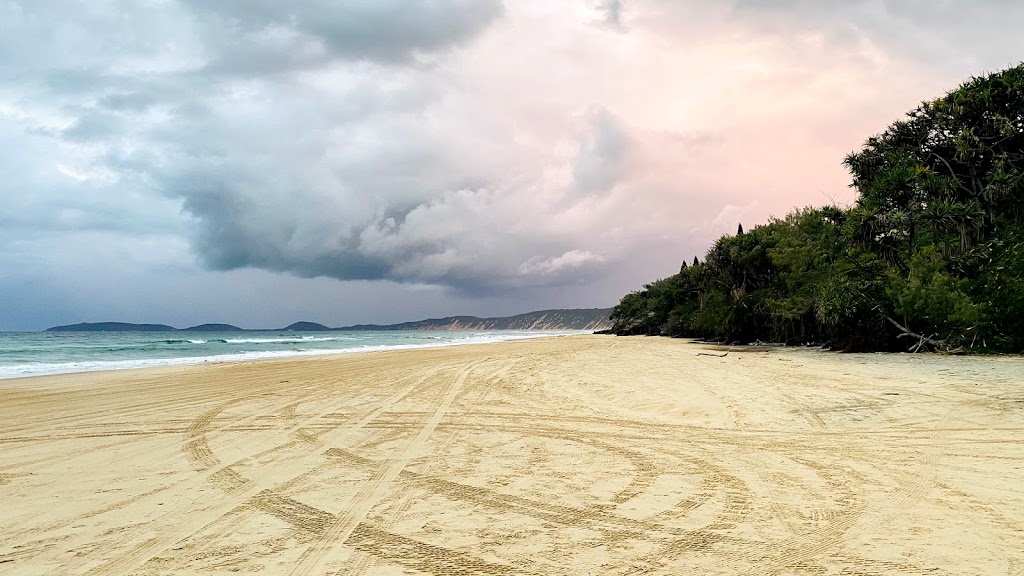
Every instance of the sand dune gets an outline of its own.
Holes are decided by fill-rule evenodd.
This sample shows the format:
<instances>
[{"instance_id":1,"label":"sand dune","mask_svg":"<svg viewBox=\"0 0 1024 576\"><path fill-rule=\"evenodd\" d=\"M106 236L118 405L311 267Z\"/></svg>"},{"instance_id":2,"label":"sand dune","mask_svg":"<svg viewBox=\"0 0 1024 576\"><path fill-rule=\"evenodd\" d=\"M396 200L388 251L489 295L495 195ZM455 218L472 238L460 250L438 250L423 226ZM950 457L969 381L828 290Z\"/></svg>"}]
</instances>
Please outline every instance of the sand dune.
<instances>
[{"instance_id":1,"label":"sand dune","mask_svg":"<svg viewBox=\"0 0 1024 576\"><path fill-rule=\"evenodd\" d=\"M455 348L34 378L0 382L0 574L43 575L285 574L289 575L508 574L835 574L1024 575L1024 363L1021 359L832 354L817 351L732 349L725 358L697 355L714 349L674 340L580 336Z\"/></svg>"}]
</instances>

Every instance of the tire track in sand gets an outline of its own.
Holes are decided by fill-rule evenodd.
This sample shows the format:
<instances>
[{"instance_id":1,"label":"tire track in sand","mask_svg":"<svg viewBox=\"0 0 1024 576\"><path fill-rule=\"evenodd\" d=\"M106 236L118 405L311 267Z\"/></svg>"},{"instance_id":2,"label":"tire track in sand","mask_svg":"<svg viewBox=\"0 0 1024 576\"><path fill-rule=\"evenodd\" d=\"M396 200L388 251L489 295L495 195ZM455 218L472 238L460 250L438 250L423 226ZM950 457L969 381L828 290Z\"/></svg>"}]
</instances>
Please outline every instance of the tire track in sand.
<instances>
[{"instance_id":1,"label":"tire track in sand","mask_svg":"<svg viewBox=\"0 0 1024 576\"><path fill-rule=\"evenodd\" d=\"M741 576L756 574L772 575L788 568L814 569L817 559L840 545L847 533L853 529L861 519L873 511L882 525L900 514L924 496L933 485L932 474L925 474L934 465L934 454L929 450L921 450L920 470L915 473L890 468L897 481L897 487L869 509L861 502L846 513L821 527L770 546L758 565L742 572ZM822 474L831 486L838 475L824 468L819 468L818 472ZM951 408L939 421L943 423L956 408ZM937 573L930 569L920 569L919 574Z\"/></svg>"},{"instance_id":2,"label":"tire track in sand","mask_svg":"<svg viewBox=\"0 0 1024 576\"><path fill-rule=\"evenodd\" d=\"M385 534L391 532L398 519L406 513L416 500L413 491L405 490L400 493L400 499L386 514L382 514L371 526ZM345 567L333 576L363 576L378 558L384 558L380 554L364 547L354 546L353 553ZM516 360L507 360L497 369L491 368L490 373L479 377L487 382L482 389L474 395L474 399L467 401L470 407L481 404L501 380L501 374L507 373L511 367L516 364ZM448 448L458 435L456 431L448 430L434 453L446 453ZM428 473L436 463L436 458L420 465L422 473ZM471 573L468 565L456 566L453 572ZM368 523L363 521L350 538L345 545L353 546L350 540ZM444 557L447 562L458 562L463 556L448 555ZM406 469L402 474L410 472ZM393 546L387 549L397 549Z\"/></svg>"},{"instance_id":3,"label":"tire track in sand","mask_svg":"<svg viewBox=\"0 0 1024 576\"><path fill-rule=\"evenodd\" d=\"M112 561L93 568L86 573L96 576L111 576L141 565L172 546L216 522L252 497L281 483L277 476L267 473L258 481L252 481L236 473L231 467L246 460L280 451L298 444L298 440L291 440L225 465L206 447L206 435L212 432L228 430L235 424L263 418L263 414L254 414L240 418L237 422L212 429L213 422L222 411L241 401L233 400L221 404L201 414L188 429L182 448L189 460L195 464L200 475L186 480L185 484L209 481L223 490L228 497L213 504L207 509L169 512L138 527L155 532L156 536L141 542ZM308 451L295 458L285 458L268 465L265 470L277 469L281 472L311 468L323 458L321 453ZM88 565L90 557L102 556L113 551L122 541L112 540L93 549L78 562L66 563L57 574L69 574ZM292 432L305 426L351 401L347 399L324 412L295 423L284 432ZM430 375L427 375L400 393L398 397L409 392ZM279 404L270 408L273 413L286 408L293 400L285 404ZM323 390L323 385L306 391L311 395Z\"/></svg>"},{"instance_id":4,"label":"tire track in sand","mask_svg":"<svg viewBox=\"0 0 1024 576\"><path fill-rule=\"evenodd\" d=\"M248 502L258 505L265 503L272 508L282 502L275 490L282 485L290 484L309 474L291 475L283 482L270 473L257 481L243 477L231 468L243 460L276 452L301 443L298 439L283 443L225 466L212 451L203 449L210 426L219 413L235 402L227 402L201 415L190 428L189 441L185 445L185 452L192 455L205 473L202 477L208 479L227 494L228 498L220 502L214 509L197 513L193 510L187 515L194 521L178 525L181 514L173 514L163 517L158 537L146 541L115 560L89 571L91 576L112 576L139 566L178 543L220 521L222 517ZM381 404L346 429L350 431L358 430L413 391L436 372L428 372L400 391L384 400ZM291 471L313 469L322 462L323 452L307 451L295 460L279 461L267 466ZM295 433L352 401L346 397L341 403L299 421L292 421L286 432ZM274 408L274 411L285 410L295 402ZM254 414L241 420L250 420L261 416ZM347 421L338 421L334 427L339 427ZM323 447L318 441L314 447Z\"/></svg>"},{"instance_id":5,"label":"tire track in sand","mask_svg":"<svg viewBox=\"0 0 1024 576\"><path fill-rule=\"evenodd\" d=\"M288 523L295 529L309 534L314 538L322 535L336 518L333 514L282 495L287 490L320 472L322 467L318 466L291 479L261 491L231 511L237 517L228 525L234 525L245 521L244 512L254 510L276 517ZM282 408L281 413L289 431L297 440L270 449L260 454L268 454L287 446L303 444L312 450L327 447L320 437L344 425L348 434L367 428L368 424L420 387L429 379L437 374L435 370L418 376L411 375L399 379L396 383L413 380L411 384L385 399L373 408L348 418L337 420L325 427L321 426L315 434L308 431L312 423L332 414L336 407L302 419L297 418L297 407L307 400L293 401ZM229 465L219 470L228 473L213 480L222 490L230 494L252 482L231 469ZM189 550L194 554L201 553L218 543L214 540L208 540ZM321 457L328 456L331 450L320 452ZM451 366L445 365L438 368L438 372ZM353 400L347 397L345 405Z\"/></svg>"},{"instance_id":6,"label":"tire track in sand","mask_svg":"<svg viewBox=\"0 0 1024 576\"><path fill-rule=\"evenodd\" d=\"M466 379L478 361L467 366L452 380L439 404L430 418L397 458L380 467L374 474L372 478L353 498L350 504L329 528L324 536L309 547L301 557L298 564L289 572L289 576L305 576L320 566L330 550L336 545L347 540L373 507L380 501L395 480L412 459L416 457L461 390Z\"/></svg>"}]
</instances>

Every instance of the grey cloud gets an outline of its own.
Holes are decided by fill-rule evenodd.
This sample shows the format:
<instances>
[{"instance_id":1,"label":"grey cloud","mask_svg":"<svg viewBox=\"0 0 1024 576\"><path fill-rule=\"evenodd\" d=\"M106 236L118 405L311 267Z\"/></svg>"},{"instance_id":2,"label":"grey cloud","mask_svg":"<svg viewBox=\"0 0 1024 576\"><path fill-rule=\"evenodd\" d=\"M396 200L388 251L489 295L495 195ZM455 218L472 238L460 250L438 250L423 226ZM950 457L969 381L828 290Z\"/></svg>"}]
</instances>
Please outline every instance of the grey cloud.
<instances>
[{"instance_id":1,"label":"grey cloud","mask_svg":"<svg viewBox=\"0 0 1024 576\"><path fill-rule=\"evenodd\" d=\"M121 116L117 114L112 114L96 110L77 112L77 117L71 125L61 131L61 137L67 140L84 142L89 141L103 140L114 138L123 133Z\"/></svg>"},{"instance_id":2,"label":"grey cloud","mask_svg":"<svg viewBox=\"0 0 1024 576\"><path fill-rule=\"evenodd\" d=\"M100 98L98 104L103 107L113 111L143 112L159 102L158 98L151 94L142 92L125 92L110 93Z\"/></svg>"},{"instance_id":3,"label":"grey cloud","mask_svg":"<svg viewBox=\"0 0 1024 576\"><path fill-rule=\"evenodd\" d=\"M809 42L802 47L809 60L836 51L926 65L937 74L959 76L966 70L978 72L997 69L1015 64L1021 59L1018 30L1024 25L1024 4L1013 0L852 0L840 2L816 0L728 0L721 2L662 0L629 0L631 29L656 31L665 36L695 43L715 39L725 28L742 37L773 37L781 42L798 43L812 38L821 43L821 50L808 51Z\"/></svg>"},{"instance_id":4,"label":"grey cloud","mask_svg":"<svg viewBox=\"0 0 1024 576\"><path fill-rule=\"evenodd\" d=\"M512 185L488 171L516 148L505 143L506 134L480 130L466 132L467 142L454 147L443 125L465 121L473 112L458 105L459 90L441 89L431 76L403 68L358 65L345 71L348 80L366 74L368 79L349 85L339 103L336 90L326 92L274 81L251 81L240 96L220 91L203 92L171 108L171 116L138 132L150 148L106 155L106 161L116 169L150 182L168 198L181 200L183 209L192 219L192 248L201 262L215 270L258 268L306 277L324 276L344 280L391 280L409 283L431 283L478 295L519 287L558 285L593 276L607 260L596 254L584 265L570 266L564 258L551 267L520 268L523 262L538 256L556 259L578 249L578 243L551 232L514 231L535 218L533 203L524 198L536 175ZM606 193L622 173L623 160L630 140L619 119L600 108L586 117L578 135L579 150L573 163L575 185L562 192L574 204ZM549 221L567 206L559 197L541 219Z\"/></svg>"},{"instance_id":5,"label":"grey cloud","mask_svg":"<svg viewBox=\"0 0 1024 576\"><path fill-rule=\"evenodd\" d=\"M624 175L626 158L630 148L629 136L618 118L604 108L593 111L588 119L588 129L581 144L581 149L574 164L573 171L575 184L579 192L587 195L593 193L603 193L609 191L616 181Z\"/></svg>"},{"instance_id":6,"label":"grey cloud","mask_svg":"<svg viewBox=\"0 0 1024 576\"><path fill-rule=\"evenodd\" d=\"M500 0L277 2L264 1L139 3L113 0L72 8L57 1L9 2L0 5L6 28L0 44L7 54L20 54L0 76L0 105L13 105L17 122L7 124L7 149L31 140L38 150L7 183L21 182L33 193L8 202L2 219L9 226L55 229L167 229L131 212L135 207L179 205L187 219L170 219L191 229L192 248L202 263L217 270L254 267L296 274L351 279L447 277L437 269L419 272L396 264L399 255L365 254L359 251L359 232L384 217L404 220L411 211L463 183L486 181L484 174L459 169L439 150L437 132L423 124L422 113L442 95L440 82L421 71L413 60L469 41L503 13ZM406 249L405 263L416 253L445 254L436 239Z\"/></svg>"},{"instance_id":7,"label":"grey cloud","mask_svg":"<svg viewBox=\"0 0 1024 576\"><path fill-rule=\"evenodd\" d=\"M4 22L4 34L0 36L0 52L19 55L0 71L0 79L34 82L44 78L57 89L81 89L85 85L122 79L151 80L163 75L196 73L209 80L209 74L254 74L287 72L337 59L360 59L388 62L408 62L418 56L439 52L469 41L502 15L504 8L500 0L377 0L307 0L295 2L256 0L137 2L129 0L107 0L72 6L58 0L14 0L0 4L0 22Z\"/></svg>"},{"instance_id":8,"label":"grey cloud","mask_svg":"<svg viewBox=\"0 0 1024 576\"><path fill-rule=\"evenodd\" d=\"M231 0L215 2L183 0L183 4L204 17L214 17L207 25L209 35L235 35L246 39L243 44L222 44L216 67L248 66L249 71L264 67L295 65L303 60L318 60L325 56L391 61L407 61L418 53L428 53L448 48L471 38L501 15L504 10L500 0L438 0L428 2L344 0L339 1L317 0L284 3L273 0Z\"/></svg>"},{"instance_id":9,"label":"grey cloud","mask_svg":"<svg viewBox=\"0 0 1024 576\"><path fill-rule=\"evenodd\" d=\"M602 7L605 14L605 24L616 30L624 30L623 20L624 0L603 0Z\"/></svg>"},{"instance_id":10,"label":"grey cloud","mask_svg":"<svg viewBox=\"0 0 1024 576\"><path fill-rule=\"evenodd\" d=\"M529 274L551 275L560 273L566 270L577 270L591 265L606 262L605 258L585 250L575 249L553 257L536 256L522 263L519 268L520 273Z\"/></svg>"},{"instance_id":11,"label":"grey cloud","mask_svg":"<svg viewBox=\"0 0 1024 576\"><path fill-rule=\"evenodd\" d=\"M93 162L91 155L68 151L77 147L80 142L63 139L61 130L41 129L26 129L23 121L0 114L0 147L4 160L0 165L0 203L0 246L35 234L48 234L64 230L117 230L135 234L165 234L171 231L183 231L178 215L179 202L154 194L147 183L127 174L121 174Z\"/></svg>"},{"instance_id":12,"label":"grey cloud","mask_svg":"<svg viewBox=\"0 0 1024 576\"><path fill-rule=\"evenodd\" d=\"M291 273L303 277L325 276L344 280L385 278L388 272L385 262L361 255L354 249L352 236L330 229L326 220L313 223L290 209L286 201L263 201L245 192L246 183L241 173L233 173L239 183L209 182L210 174L198 174L200 181L188 184L181 180L184 209L197 218L196 231L192 239L192 247L202 263L213 270L232 270L242 268L255 268ZM305 201L300 190L291 197ZM344 230L344 223L337 222L338 227ZM302 230L311 225L314 230Z\"/></svg>"},{"instance_id":13,"label":"grey cloud","mask_svg":"<svg viewBox=\"0 0 1024 576\"><path fill-rule=\"evenodd\" d=\"M799 31L823 34L827 41L842 45L853 45L867 39L890 50L893 56L923 61L938 66L969 64L998 67L1014 64L1020 58L1015 30L1024 24L1024 5L1013 0L951 0L939 2L928 0L856 0L838 3L813 0L733 0L732 9L735 17L746 23L782 34L789 34Z\"/></svg>"}]
</instances>

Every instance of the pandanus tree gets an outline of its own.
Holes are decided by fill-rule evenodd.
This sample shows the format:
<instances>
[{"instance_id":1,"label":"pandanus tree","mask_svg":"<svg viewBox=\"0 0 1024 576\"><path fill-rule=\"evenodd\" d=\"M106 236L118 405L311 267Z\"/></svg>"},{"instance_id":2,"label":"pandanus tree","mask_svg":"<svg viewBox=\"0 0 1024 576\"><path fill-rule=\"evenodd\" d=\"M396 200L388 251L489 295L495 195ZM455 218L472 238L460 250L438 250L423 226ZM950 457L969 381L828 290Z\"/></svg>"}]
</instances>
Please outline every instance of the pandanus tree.
<instances>
[{"instance_id":1,"label":"pandanus tree","mask_svg":"<svg viewBox=\"0 0 1024 576\"><path fill-rule=\"evenodd\" d=\"M865 223L874 233L873 238L894 233L904 237L909 245L915 244L922 223L931 224L933 233L955 233L958 241L946 243L964 253L973 242L983 240L1004 223L1019 221L1024 214L1024 90L1024 66L1018 66L999 73L973 79L941 98L924 103L908 114L908 118L894 123L883 133L869 139L861 151L848 155L844 162L853 176L852 186L859 192L858 206L866 211Z\"/></svg>"},{"instance_id":2,"label":"pandanus tree","mask_svg":"<svg viewBox=\"0 0 1024 576\"><path fill-rule=\"evenodd\" d=\"M939 348L947 341L961 343L976 327L980 306L968 294L972 289L962 278L980 273L1000 242L998 231L1005 226L1017 226L1024 215L1021 204L1024 199L1024 66L1018 66L999 73L972 79L943 97L922 104L902 120L891 124L885 132L869 139L862 150L844 159L860 197L853 212L851 237L895 268L888 291L891 298L877 307L884 313L904 311L903 325L886 317L906 334L913 323L948 334L946 340L930 341ZM921 302L910 306L911 298L942 300L943 305ZM975 290L976 299L986 300L983 291ZM919 345L933 336L922 336Z\"/></svg>"}]
</instances>

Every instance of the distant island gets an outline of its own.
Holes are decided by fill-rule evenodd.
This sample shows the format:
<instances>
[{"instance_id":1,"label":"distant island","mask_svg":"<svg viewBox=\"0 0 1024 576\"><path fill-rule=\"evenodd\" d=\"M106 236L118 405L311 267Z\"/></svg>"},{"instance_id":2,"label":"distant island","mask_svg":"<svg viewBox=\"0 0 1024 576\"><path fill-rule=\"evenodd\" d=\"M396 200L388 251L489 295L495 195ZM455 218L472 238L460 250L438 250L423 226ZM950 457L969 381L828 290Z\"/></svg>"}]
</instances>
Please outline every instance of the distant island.
<instances>
[{"instance_id":1,"label":"distant island","mask_svg":"<svg viewBox=\"0 0 1024 576\"><path fill-rule=\"evenodd\" d=\"M319 323L303 321L293 323L283 328L267 329L274 331L379 331L412 330L435 331L477 330L608 330L612 324L609 319L612 308L597 309L561 309L537 311L508 317L482 318L471 316L456 316L385 325L364 324L332 328ZM239 332L248 330L228 324L203 324L183 329L161 324L140 324L117 322L94 322L48 327L45 332L110 332L114 331L133 332L195 331L210 332Z\"/></svg>"},{"instance_id":2,"label":"distant island","mask_svg":"<svg viewBox=\"0 0 1024 576\"><path fill-rule=\"evenodd\" d=\"M244 329L233 325L220 323L209 323L205 324L202 324L183 329L184 331L205 332L223 332L244 331Z\"/></svg>"},{"instance_id":3,"label":"distant island","mask_svg":"<svg viewBox=\"0 0 1024 576\"><path fill-rule=\"evenodd\" d=\"M175 331L179 329L166 325L160 324L140 324L117 322L99 322L97 323L81 323L72 325L51 327L46 329L46 332L61 332L65 331L86 332L125 331L152 332Z\"/></svg>"},{"instance_id":4,"label":"distant island","mask_svg":"<svg viewBox=\"0 0 1024 576\"><path fill-rule=\"evenodd\" d=\"M296 322L282 329L285 331L330 331L333 329L326 326L315 322L299 321L301 322Z\"/></svg>"}]
</instances>

